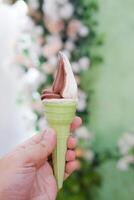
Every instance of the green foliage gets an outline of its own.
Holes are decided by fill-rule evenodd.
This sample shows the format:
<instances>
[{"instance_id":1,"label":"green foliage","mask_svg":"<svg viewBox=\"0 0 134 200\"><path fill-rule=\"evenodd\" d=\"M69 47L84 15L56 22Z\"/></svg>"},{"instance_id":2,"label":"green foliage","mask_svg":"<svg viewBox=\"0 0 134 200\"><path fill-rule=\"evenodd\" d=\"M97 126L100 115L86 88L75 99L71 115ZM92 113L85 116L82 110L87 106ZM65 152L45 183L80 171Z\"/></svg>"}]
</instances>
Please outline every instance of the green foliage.
<instances>
[{"instance_id":1,"label":"green foliage","mask_svg":"<svg viewBox=\"0 0 134 200\"><path fill-rule=\"evenodd\" d=\"M134 147L130 149L129 153L132 155L134 155Z\"/></svg>"},{"instance_id":2,"label":"green foliage","mask_svg":"<svg viewBox=\"0 0 134 200\"><path fill-rule=\"evenodd\" d=\"M93 165L90 164L92 163L83 160L81 163L81 168L83 169L73 174L64 184L64 189L59 192L57 199L60 200L66 199L69 200L75 200L73 199L80 200L87 200L91 198L91 191L93 186L99 187L101 182L101 178L97 171L95 169Z\"/></svg>"},{"instance_id":3,"label":"green foliage","mask_svg":"<svg viewBox=\"0 0 134 200\"><path fill-rule=\"evenodd\" d=\"M88 37L84 39L82 38L77 41L77 46L79 47L81 47L76 49L73 55L76 59L76 60L81 56L86 56L91 57L92 64L93 66L94 62L96 62L98 58L100 58L99 61L101 61L101 59L99 55L93 55L91 56L91 52L92 48L94 48L99 45L103 43L103 39L104 39L102 35L100 35L96 34L96 29L97 21L95 17L95 15L98 10L98 1L96 0L89 0L91 1L86 0L82 0L76 1L78 0L72 0L73 5L74 3L75 9L75 13L76 17L82 21L85 25L89 27L89 37Z\"/></svg>"}]
</instances>

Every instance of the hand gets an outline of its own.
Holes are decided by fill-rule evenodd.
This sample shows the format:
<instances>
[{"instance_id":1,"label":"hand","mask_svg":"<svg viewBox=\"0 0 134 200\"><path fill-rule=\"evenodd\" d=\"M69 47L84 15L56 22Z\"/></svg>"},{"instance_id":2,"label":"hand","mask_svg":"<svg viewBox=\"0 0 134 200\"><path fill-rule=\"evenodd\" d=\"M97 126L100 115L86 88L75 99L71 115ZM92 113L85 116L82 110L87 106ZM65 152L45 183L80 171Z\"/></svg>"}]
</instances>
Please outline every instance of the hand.
<instances>
[{"instance_id":1,"label":"hand","mask_svg":"<svg viewBox=\"0 0 134 200\"><path fill-rule=\"evenodd\" d=\"M4 157L0 161L0 200L53 200L56 198L57 192L56 180L53 174L52 168L48 161L48 157L53 151L55 147L56 143L56 137L55 133L51 128L41 134L36 135L18 147L12 152ZM76 144L76 139L70 136L68 140L68 148L66 156L66 161L67 161L65 169L65 178L67 178L72 172L78 168L79 164L75 159L75 151L74 151ZM71 131L72 131L79 127L81 123L81 119L78 117L76 117L73 122L71 126Z\"/></svg>"}]
</instances>

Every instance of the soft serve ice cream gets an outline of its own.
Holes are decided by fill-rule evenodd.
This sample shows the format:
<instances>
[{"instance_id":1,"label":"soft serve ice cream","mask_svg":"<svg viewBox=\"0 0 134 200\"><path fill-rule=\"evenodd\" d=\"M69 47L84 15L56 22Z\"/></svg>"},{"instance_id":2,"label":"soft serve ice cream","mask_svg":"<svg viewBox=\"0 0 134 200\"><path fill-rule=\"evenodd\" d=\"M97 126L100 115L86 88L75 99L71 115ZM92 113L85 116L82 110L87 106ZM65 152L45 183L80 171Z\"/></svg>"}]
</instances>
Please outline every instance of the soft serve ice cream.
<instances>
[{"instance_id":1,"label":"soft serve ice cream","mask_svg":"<svg viewBox=\"0 0 134 200\"><path fill-rule=\"evenodd\" d=\"M50 90L44 90L41 96L44 105L45 117L47 121L49 126L55 130L57 137L57 144L52 155L52 157L54 173L57 183L58 189L62 188L64 178L65 166L66 161L65 156L66 156L67 144L68 138L70 134L70 125L72 122L75 116L77 101L77 86L72 70L70 63L68 59L64 54L60 52L59 55L59 63L57 73L54 81L52 86Z\"/></svg>"},{"instance_id":2,"label":"soft serve ice cream","mask_svg":"<svg viewBox=\"0 0 134 200\"><path fill-rule=\"evenodd\" d=\"M41 96L42 101L43 100L52 99L68 99L77 100L77 83L76 83L74 75L72 69L71 65L67 57L61 52L59 52L59 64L57 73L51 89L52 90L44 90Z\"/></svg>"}]
</instances>

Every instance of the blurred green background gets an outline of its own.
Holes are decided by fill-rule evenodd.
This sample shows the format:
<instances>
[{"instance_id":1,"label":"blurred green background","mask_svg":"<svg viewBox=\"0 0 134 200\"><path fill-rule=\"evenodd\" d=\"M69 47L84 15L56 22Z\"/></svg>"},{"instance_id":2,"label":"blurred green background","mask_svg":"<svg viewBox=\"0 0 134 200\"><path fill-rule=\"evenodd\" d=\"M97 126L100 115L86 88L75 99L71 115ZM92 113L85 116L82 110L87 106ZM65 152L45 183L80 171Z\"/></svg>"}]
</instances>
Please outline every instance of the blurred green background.
<instances>
[{"instance_id":1,"label":"blurred green background","mask_svg":"<svg viewBox=\"0 0 134 200\"><path fill-rule=\"evenodd\" d=\"M97 28L97 32L104 33L104 43L98 50L102 57L103 61L98 68L92 68L91 73L92 80L91 86L94 91L94 95L91 97L90 108L91 112L90 121L90 126L96 134L96 147L99 151L103 149L110 149L115 148L116 142L122 133L128 131L134 131L134 108L133 104L134 100L133 88L134 82L133 72L134 68L134 58L133 54L134 46L134 17L133 13L134 1L130 0L126 1L121 1L111 0L105 1L101 0L99 3L99 11L97 15L98 24Z\"/></svg>"},{"instance_id":2,"label":"blurred green background","mask_svg":"<svg viewBox=\"0 0 134 200\"><path fill-rule=\"evenodd\" d=\"M134 79L133 72L134 74L134 58L133 54L134 50L134 17L133 13L134 1L131 0L127 1L122 1L110 0L106 1L102 0L103 1L99 1L99 11L97 15L98 23L97 31L105 34L104 43L98 50L102 57L103 61L98 68L93 68L90 75L92 79L91 87L95 91L91 98L90 104L89 104L91 112L90 117L90 127L95 135L95 140L94 147L98 153L106 151L114 152L117 144L117 141L122 133L130 131L133 132L134 128L134 95L133 91ZM134 181L134 174L132 169L125 172L120 172L117 168L116 164L112 158L107 158L107 161L101 164L98 170L102 177L102 183L101 187L94 192L94 199L104 199L102 200L111 199L133 199L134 194L133 189Z\"/></svg>"}]
</instances>

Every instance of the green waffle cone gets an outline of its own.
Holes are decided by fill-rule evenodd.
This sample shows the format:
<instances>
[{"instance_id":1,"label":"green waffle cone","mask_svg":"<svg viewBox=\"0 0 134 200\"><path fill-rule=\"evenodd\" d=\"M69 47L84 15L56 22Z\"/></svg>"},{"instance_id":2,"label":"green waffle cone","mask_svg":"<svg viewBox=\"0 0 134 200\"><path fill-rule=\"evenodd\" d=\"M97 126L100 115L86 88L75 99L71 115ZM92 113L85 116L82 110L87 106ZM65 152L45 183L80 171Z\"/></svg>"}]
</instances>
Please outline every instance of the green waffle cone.
<instances>
[{"instance_id":1,"label":"green waffle cone","mask_svg":"<svg viewBox=\"0 0 134 200\"><path fill-rule=\"evenodd\" d=\"M67 140L70 134L70 125L73 120L75 116L76 108L76 102L72 101L67 102L61 101L54 102L44 101L45 113L45 117L47 120L50 127L54 129L57 135L57 144L52 156L54 173L57 183L58 189L61 189L63 184L65 167L65 157L67 149Z\"/></svg>"}]
</instances>

